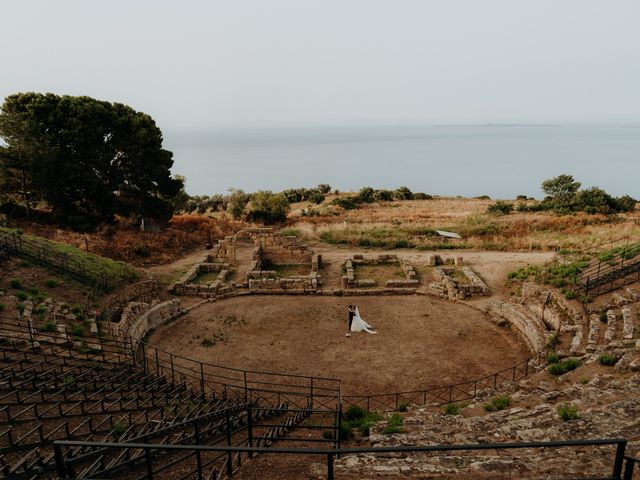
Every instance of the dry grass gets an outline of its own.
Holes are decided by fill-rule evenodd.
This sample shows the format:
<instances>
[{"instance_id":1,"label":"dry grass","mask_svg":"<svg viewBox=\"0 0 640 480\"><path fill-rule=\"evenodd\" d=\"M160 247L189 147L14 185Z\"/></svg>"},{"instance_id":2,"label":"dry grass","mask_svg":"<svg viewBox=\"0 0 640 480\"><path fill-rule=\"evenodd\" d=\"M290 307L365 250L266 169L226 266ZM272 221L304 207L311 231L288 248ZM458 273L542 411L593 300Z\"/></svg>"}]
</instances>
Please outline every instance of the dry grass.
<instances>
[{"instance_id":1,"label":"dry grass","mask_svg":"<svg viewBox=\"0 0 640 480\"><path fill-rule=\"evenodd\" d=\"M640 241L640 212L614 216L580 214L570 215L560 215L549 212L516 212L509 215L497 216L485 214L486 208L493 202L489 200L450 198L440 198L433 200L385 202L366 205L358 209L342 211L338 214L312 217L297 217L293 225L310 237L329 243L366 247L395 248L414 248L433 249L463 247L490 250L537 250L582 249L627 236L633 241ZM434 229L455 231L464 237L461 244L445 243L433 234Z\"/></svg>"}]
</instances>

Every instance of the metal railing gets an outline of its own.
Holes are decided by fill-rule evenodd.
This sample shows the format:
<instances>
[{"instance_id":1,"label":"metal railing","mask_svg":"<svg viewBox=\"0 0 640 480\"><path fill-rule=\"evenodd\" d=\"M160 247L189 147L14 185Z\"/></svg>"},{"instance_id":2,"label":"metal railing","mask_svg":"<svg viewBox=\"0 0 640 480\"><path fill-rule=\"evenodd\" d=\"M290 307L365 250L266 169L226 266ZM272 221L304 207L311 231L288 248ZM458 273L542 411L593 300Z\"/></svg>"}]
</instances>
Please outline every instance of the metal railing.
<instances>
[{"instance_id":1,"label":"metal railing","mask_svg":"<svg viewBox=\"0 0 640 480\"><path fill-rule=\"evenodd\" d=\"M219 452L229 454L241 452L251 454L280 454L322 456L326 458L326 479L334 480L335 471L334 464L335 458L341 455L360 454L370 454L473 451L496 450L553 449L561 449L573 447L594 447L611 446L615 447L611 462L611 473L596 478L588 477L591 480L621 480L625 458L627 462L624 480L632 480L634 466L637 459L625 456L627 439L591 439L589 440L575 440L540 442L492 443L457 445L434 445L356 448L316 449L290 448L264 448L220 445L160 445L144 443L121 443L66 441L58 441L54 442L57 473L60 479L77 479L74 475L74 458L65 458L63 449L80 446L89 448L136 449L144 452L145 464L145 472L139 479L154 479L159 469L154 464L154 452L191 452L191 457L208 452ZM205 473L201 466L200 462L196 462L196 469L190 474L202 479ZM575 480L586 477L571 477Z\"/></svg>"},{"instance_id":2,"label":"metal railing","mask_svg":"<svg viewBox=\"0 0 640 480\"><path fill-rule=\"evenodd\" d=\"M473 399L483 390L495 390L506 384L521 380L538 371L539 367L545 363L548 355L554 352L553 346L547 344L531 357L513 366L477 379L450 385L428 388L427 389L368 395L342 395L343 407L355 405L370 411L376 410L389 411L397 411L402 404L409 405L424 405L428 403L434 403L442 405Z\"/></svg>"},{"instance_id":3,"label":"metal railing","mask_svg":"<svg viewBox=\"0 0 640 480\"><path fill-rule=\"evenodd\" d=\"M174 383L184 383L207 398L241 398L247 401L277 404L287 402L297 408L326 409L339 410L341 406L341 380L325 377L318 377L240 369L203 362L162 350L141 340L136 340L130 337L126 341L115 338L103 338L103 335L91 336L81 336L71 335L67 332L47 331L40 325L35 324L27 325L16 320L0 316L0 338L30 342L33 347L37 341L40 348L47 345L52 349L66 349L71 356L78 352L106 361L129 362L142 368L145 373L152 373L170 380Z\"/></svg>"},{"instance_id":4,"label":"metal railing","mask_svg":"<svg viewBox=\"0 0 640 480\"><path fill-rule=\"evenodd\" d=\"M53 269L72 276L79 280L98 286L103 290L108 291L137 278L137 273L133 270L127 270L124 266L121 272L109 272L81 259L77 259L63 252L58 251L50 246L46 241L35 241L25 237L17 230L0 227L0 233L4 234L0 241L5 251L12 255L28 258L36 262L41 263Z\"/></svg>"},{"instance_id":5,"label":"metal railing","mask_svg":"<svg viewBox=\"0 0 640 480\"><path fill-rule=\"evenodd\" d=\"M631 456L625 456L625 467L624 471L623 480L632 480L634 475L634 471L639 470L640 468L640 458ZM636 465L638 467L636 470Z\"/></svg>"}]
</instances>

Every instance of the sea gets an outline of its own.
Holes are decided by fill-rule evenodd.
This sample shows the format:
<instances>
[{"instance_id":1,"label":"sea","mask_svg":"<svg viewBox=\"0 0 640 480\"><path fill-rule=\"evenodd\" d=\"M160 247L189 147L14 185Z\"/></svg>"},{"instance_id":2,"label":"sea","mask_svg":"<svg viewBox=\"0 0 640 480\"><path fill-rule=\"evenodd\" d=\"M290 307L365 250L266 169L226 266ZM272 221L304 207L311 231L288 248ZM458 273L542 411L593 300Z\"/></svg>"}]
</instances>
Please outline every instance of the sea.
<instances>
[{"instance_id":1,"label":"sea","mask_svg":"<svg viewBox=\"0 0 640 480\"><path fill-rule=\"evenodd\" d=\"M356 191L364 186L389 189L406 186L413 191L435 195L471 197L485 195L495 198L514 198L518 195L542 198L540 186L544 180L560 174L571 174L586 187L598 186L617 196L628 194L640 199L640 125L431 125L427 126L370 126L218 129L164 132L164 146L174 152L174 173L185 176L187 192L193 195L208 195L227 192L229 188L239 188L249 192L260 190L278 191L289 188L312 187L322 182L342 191Z\"/></svg>"}]
</instances>

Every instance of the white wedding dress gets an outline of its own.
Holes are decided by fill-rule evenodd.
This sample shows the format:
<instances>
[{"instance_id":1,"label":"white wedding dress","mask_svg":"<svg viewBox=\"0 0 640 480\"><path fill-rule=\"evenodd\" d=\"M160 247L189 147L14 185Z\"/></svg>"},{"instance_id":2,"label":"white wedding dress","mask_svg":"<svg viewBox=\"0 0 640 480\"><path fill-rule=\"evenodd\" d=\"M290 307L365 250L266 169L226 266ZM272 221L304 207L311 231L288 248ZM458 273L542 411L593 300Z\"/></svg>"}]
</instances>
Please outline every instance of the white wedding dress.
<instances>
[{"instance_id":1,"label":"white wedding dress","mask_svg":"<svg viewBox=\"0 0 640 480\"><path fill-rule=\"evenodd\" d=\"M370 334L375 334L378 332L373 330L373 327L363 320L360 314L358 307L356 307L355 314L352 321L351 328L351 332L361 332L363 331Z\"/></svg>"}]
</instances>

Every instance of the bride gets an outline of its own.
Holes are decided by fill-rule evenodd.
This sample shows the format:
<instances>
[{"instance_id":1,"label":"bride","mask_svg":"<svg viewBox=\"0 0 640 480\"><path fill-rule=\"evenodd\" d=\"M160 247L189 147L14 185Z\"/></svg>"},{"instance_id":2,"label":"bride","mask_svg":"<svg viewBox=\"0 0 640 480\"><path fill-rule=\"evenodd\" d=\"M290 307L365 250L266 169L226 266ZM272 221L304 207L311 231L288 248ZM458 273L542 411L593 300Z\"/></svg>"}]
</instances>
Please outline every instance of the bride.
<instances>
[{"instance_id":1,"label":"bride","mask_svg":"<svg viewBox=\"0 0 640 480\"><path fill-rule=\"evenodd\" d=\"M358 308L356 305L355 311L351 325L350 332L361 332L363 331L370 334L375 334L378 332L373 330L373 327L364 320L361 316Z\"/></svg>"}]
</instances>

